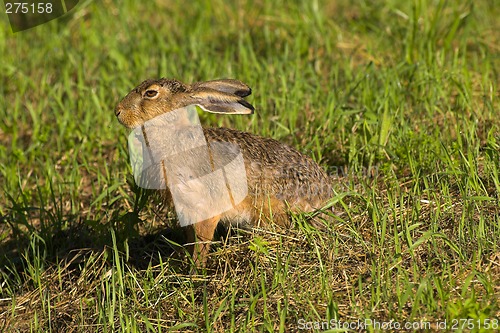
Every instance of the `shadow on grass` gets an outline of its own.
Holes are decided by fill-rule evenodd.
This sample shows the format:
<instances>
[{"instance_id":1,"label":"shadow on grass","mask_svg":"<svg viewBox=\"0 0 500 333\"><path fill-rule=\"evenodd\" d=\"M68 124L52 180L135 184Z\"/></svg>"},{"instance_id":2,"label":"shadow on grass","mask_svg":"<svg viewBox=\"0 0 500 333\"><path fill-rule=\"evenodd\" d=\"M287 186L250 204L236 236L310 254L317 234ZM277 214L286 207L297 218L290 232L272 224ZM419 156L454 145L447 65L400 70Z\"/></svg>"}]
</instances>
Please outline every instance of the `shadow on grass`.
<instances>
[{"instance_id":1,"label":"shadow on grass","mask_svg":"<svg viewBox=\"0 0 500 333\"><path fill-rule=\"evenodd\" d=\"M0 244L0 272L3 279L17 277L17 284L22 285L29 277L34 262L39 262L41 267L47 267L61 263L68 268L77 272L83 269L78 266L90 256L107 251L107 261L113 266L113 250L119 250L127 259L127 265L139 270L145 270L149 267L159 265L168 261L173 270L183 274L188 273L191 265L184 246L187 241L185 235L184 228L177 226L160 228L150 233L139 233L138 230L145 221L141 220L137 212L129 212L120 215L116 211L107 223L91 220L85 220L77 216L65 216L67 226L63 228L54 227L48 228L33 227L32 223L29 228L25 227L25 223L13 220L18 214L12 214L0 217L0 234L8 235ZM236 231L227 229L220 224L216 230L215 239L225 238ZM37 209L30 209L31 213Z\"/></svg>"},{"instance_id":2,"label":"shadow on grass","mask_svg":"<svg viewBox=\"0 0 500 333\"><path fill-rule=\"evenodd\" d=\"M14 275L18 276L18 282L25 282L23 277L35 262L41 262L42 266L63 262L70 262L74 265L78 265L83 259L73 260L78 256L106 251L113 252L115 248L128 256L127 265L131 265L140 270L147 269L149 265L153 266L172 258L172 264L178 263L181 270L185 259L185 251L182 245L187 242L182 227L170 227L162 228L150 233L140 234L138 230L142 222L137 212L130 212L120 215L116 212L107 223L91 220L85 220L77 216L64 216L66 226L62 227L60 225L45 227L35 221L37 217L32 216L20 221L18 211L0 217L0 235L4 235L4 239L0 243L0 271L6 274L3 278L7 278ZM32 208L28 215L32 215L37 209ZM112 260L113 256L109 254L108 260Z\"/></svg>"}]
</instances>

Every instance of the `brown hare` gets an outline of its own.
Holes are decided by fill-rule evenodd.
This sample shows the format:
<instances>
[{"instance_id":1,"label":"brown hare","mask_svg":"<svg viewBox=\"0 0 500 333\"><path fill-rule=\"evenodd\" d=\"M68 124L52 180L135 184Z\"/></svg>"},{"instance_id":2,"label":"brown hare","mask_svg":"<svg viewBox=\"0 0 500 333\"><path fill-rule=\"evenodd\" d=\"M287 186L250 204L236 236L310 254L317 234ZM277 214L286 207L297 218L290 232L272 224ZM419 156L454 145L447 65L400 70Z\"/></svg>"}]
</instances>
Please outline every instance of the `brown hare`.
<instances>
[{"instance_id":1,"label":"brown hare","mask_svg":"<svg viewBox=\"0 0 500 333\"><path fill-rule=\"evenodd\" d=\"M205 266L208 251L218 223L241 226L255 226L272 222L285 227L290 225L289 212L310 212L322 207L332 195L332 181L322 168L309 157L286 145L275 140L228 128L203 128L192 122L189 115L162 118L161 125L145 126L160 117L173 115L174 111L195 105L208 112L227 114L252 114L255 108L243 98L251 94L251 89L245 84L237 80L227 79L185 84L177 80L163 78L146 80L124 97L115 108L115 114L121 124L130 129L138 129L137 133L144 133L145 145L150 154L166 153L148 163L159 166L156 178L161 178L159 185L168 203L174 206L182 225L186 226L187 238L191 245L189 249L197 266ZM199 180L206 175L221 170L216 177L225 181L226 186L215 185L214 177L206 181ZM193 138L201 135L204 145L192 144ZM187 145L189 149L187 154L170 154L170 150L183 151ZM174 166L165 169L165 163ZM233 167L224 168L232 163Z\"/></svg>"}]
</instances>

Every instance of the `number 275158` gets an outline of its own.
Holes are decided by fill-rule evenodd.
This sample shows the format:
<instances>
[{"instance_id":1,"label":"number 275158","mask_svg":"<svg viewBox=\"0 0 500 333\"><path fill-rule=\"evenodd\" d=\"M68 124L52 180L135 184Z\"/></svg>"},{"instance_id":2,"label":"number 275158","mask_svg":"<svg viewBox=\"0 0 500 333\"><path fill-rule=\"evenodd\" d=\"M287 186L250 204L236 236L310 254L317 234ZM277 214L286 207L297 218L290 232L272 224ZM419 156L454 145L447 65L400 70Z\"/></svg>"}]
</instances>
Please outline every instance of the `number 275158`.
<instances>
[{"instance_id":1,"label":"number 275158","mask_svg":"<svg viewBox=\"0 0 500 333\"><path fill-rule=\"evenodd\" d=\"M52 13L53 9L52 7L52 3L34 3L12 2L6 2L5 5L7 14L35 14Z\"/></svg>"}]
</instances>

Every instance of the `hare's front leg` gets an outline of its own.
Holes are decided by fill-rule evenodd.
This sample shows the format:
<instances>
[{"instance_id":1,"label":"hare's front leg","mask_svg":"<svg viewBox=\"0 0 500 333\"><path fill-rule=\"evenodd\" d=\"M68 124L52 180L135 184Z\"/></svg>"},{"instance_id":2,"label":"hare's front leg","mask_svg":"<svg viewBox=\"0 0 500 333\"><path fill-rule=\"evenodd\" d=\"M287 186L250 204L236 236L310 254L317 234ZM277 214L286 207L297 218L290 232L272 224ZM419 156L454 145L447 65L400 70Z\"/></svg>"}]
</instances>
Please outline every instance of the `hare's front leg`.
<instances>
[{"instance_id":1,"label":"hare's front leg","mask_svg":"<svg viewBox=\"0 0 500 333\"><path fill-rule=\"evenodd\" d=\"M194 262L195 266L201 268L205 267L207 258L208 252L210 248L210 243L213 239L215 230L217 226L221 216L217 216L212 218L190 225L186 227L186 235L188 244L188 250L192 257Z\"/></svg>"}]
</instances>

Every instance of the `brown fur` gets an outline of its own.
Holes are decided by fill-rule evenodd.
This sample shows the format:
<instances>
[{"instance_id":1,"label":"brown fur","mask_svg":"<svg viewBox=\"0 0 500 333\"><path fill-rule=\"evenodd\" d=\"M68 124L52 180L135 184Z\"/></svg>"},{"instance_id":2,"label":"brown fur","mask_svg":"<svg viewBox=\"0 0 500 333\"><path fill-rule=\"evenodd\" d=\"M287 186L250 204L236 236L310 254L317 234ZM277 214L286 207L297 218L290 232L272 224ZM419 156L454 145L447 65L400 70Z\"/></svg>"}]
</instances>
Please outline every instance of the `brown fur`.
<instances>
[{"instance_id":1,"label":"brown fur","mask_svg":"<svg viewBox=\"0 0 500 333\"><path fill-rule=\"evenodd\" d=\"M203 128L204 134L209 145L215 142L227 142L237 144L240 148L244 161L248 186L248 197L230 210L198 223L186 227L188 241L192 243L190 250L197 265L204 266L211 241L218 223L254 226L261 223L265 224L272 222L285 227L290 224L289 211L302 211L309 212L321 207L332 195L331 178L311 158L290 147L270 138L266 138L228 128ZM234 80L218 80L196 83L189 85L176 80L160 79L158 80L146 80L128 94L116 107L115 113L119 121L126 127L133 128L157 116L179 108L194 104L200 105L205 111L232 114L253 114L253 106L242 98L251 93L251 89L240 81ZM171 196L165 195L166 200L171 201Z\"/></svg>"}]
</instances>

